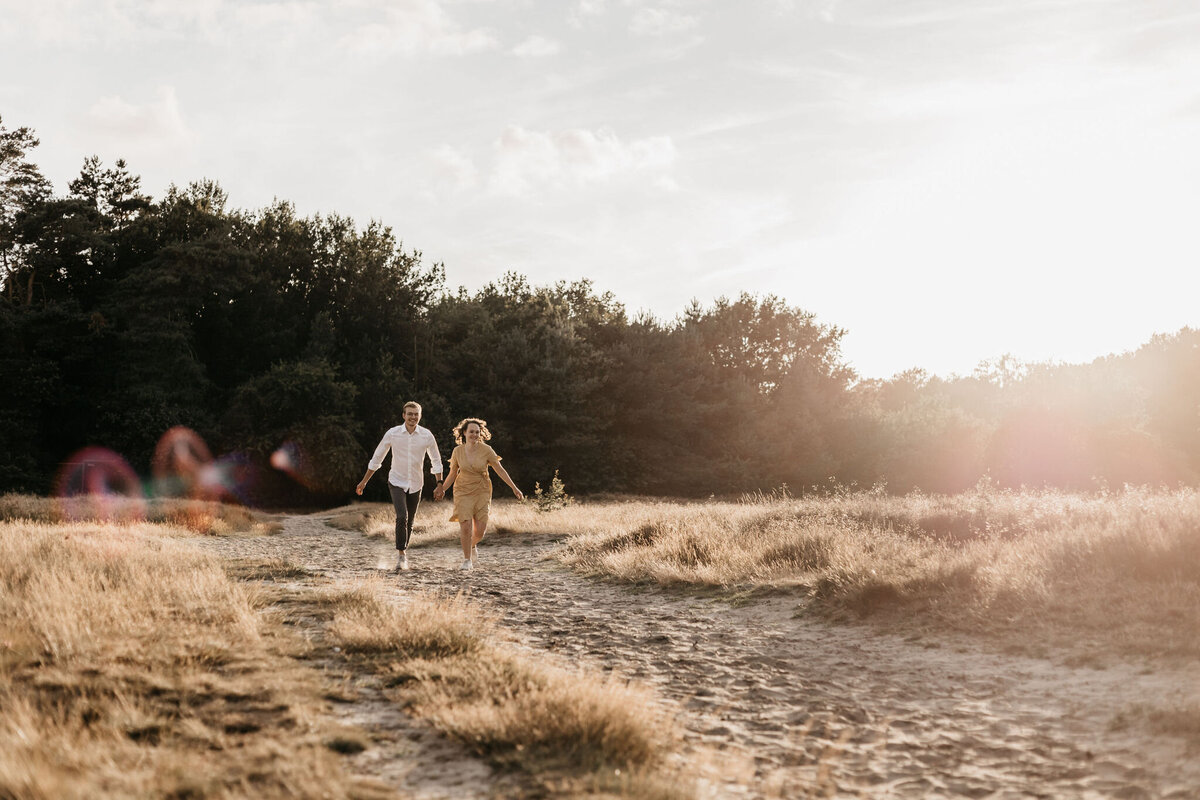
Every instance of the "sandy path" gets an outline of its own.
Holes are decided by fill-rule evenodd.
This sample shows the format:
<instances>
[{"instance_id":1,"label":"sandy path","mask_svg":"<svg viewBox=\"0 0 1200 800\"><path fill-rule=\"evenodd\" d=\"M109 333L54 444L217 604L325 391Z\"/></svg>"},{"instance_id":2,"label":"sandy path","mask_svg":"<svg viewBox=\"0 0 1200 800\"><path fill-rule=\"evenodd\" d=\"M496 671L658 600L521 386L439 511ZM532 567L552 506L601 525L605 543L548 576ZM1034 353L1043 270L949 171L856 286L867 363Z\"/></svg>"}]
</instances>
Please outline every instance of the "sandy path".
<instances>
[{"instance_id":1,"label":"sandy path","mask_svg":"<svg viewBox=\"0 0 1200 800\"><path fill-rule=\"evenodd\" d=\"M411 570L391 577L398 591L465 592L494 611L524 646L649 682L678 707L690 746L715 750L719 760L697 769L703 786L714 796L787 797L821 796L906 797L1200 798L1200 755L1181 740L1139 728L1111 729L1114 717L1140 703L1167 708L1200 701L1200 668L1066 667L1046 661L985 652L963 641L909 641L856 626L833 626L794 616L795 602L776 598L736 609L723 602L649 589L635 589L583 579L544 558L551 545L542 537L491 537L481 546L480 568L467 574L457 569L462 556L447 543L422 547L419 531L410 550ZM390 544L329 528L316 516L290 518L278 537L207 539L203 544L231 557L277 558L333 578L366 577L395 560ZM442 775L411 769L411 758L427 763L432 749L447 747L377 699L343 712L360 724L405 732L407 766L376 764L370 771L396 779L416 797L465 796L490 774L483 765L449 767L450 779L466 770L471 777L452 791ZM452 756L440 752L437 761L454 765Z\"/></svg>"}]
</instances>

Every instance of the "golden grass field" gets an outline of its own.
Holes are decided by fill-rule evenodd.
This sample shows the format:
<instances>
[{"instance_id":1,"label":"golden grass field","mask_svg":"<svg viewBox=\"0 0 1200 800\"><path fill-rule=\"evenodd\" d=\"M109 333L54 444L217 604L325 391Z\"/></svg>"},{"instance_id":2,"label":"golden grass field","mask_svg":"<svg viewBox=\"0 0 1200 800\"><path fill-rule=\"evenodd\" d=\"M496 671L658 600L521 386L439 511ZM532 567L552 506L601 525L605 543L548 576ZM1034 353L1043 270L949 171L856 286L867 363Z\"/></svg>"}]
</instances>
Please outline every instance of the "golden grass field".
<instances>
[{"instance_id":1,"label":"golden grass field","mask_svg":"<svg viewBox=\"0 0 1200 800\"><path fill-rule=\"evenodd\" d=\"M509 500L493 503L491 535L545 535L561 541L554 556L569 567L600 579L706 592L738 603L763 594L796 596L806 612L839 622L867 623L901 633L929 632L983 638L1010 652L1038 656L1056 655L1069 663L1101 664L1112 658L1161 659L1187 663L1200 655L1200 492L1193 489L1163 490L1129 487L1121 491L1082 494L1053 491L1010 491L982 483L972 491L951 496L914 493L897 497L876 491L845 491L798 499L784 492L762 493L728 501L687 501L625 497L598 497L548 513ZM1141 722L1200 741L1200 707L1147 710ZM388 505L352 509L333 521L378 537L390 537L394 518ZM423 543L453 542L457 529L434 526Z\"/></svg>"},{"instance_id":2,"label":"golden grass field","mask_svg":"<svg viewBox=\"0 0 1200 800\"><path fill-rule=\"evenodd\" d=\"M1066 644L1117 654L1192 658L1200 654L1200 491L1138 489L1086 495L1049 491L1006 491L985 484L960 495L889 495L879 492L845 492L801 498L779 493L749 495L737 500L695 502L604 497L541 514L531 504L493 502L491 536L521 533L560 538L557 558L576 570L599 578L715 592L734 599L764 593L789 593L805 600L808 610L841 620L869 619L891 626L917 626L1005 638L1011 647L1036 654ZM395 518L389 505L377 504L348 509L330 523L378 537L390 537ZM434 526L418 546L457 540L456 526Z\"/></svg>"},{"instance_id":3,"label":"golden grass field","mask_svg":"<svg viewBox=\"0 0 1200 800\"><path fill-rule=\"evenodd\" d=\"M193 535L266 535L273 526L241 508L176 501L144 515L164 521L62 521L61 503L12 495L0 498L0 790L0 798L171 797L175 798L276 797L370 798L395 796L388 786L346 775L338 754L360 752L365 734L334 723L324 709L331 689L310 662L340 649L356 669L378 673L400 689L411 711L503 767L531 776L535 784L553 781L563 796L591 796L617 790L624 797L660 798L685 797L661 769L676 740L672 722L646 689L542 663L500 642L495 624L463 599L411 596L402 608L384 596L379 581L286 591L253 581L304 576L304 571L281 563L225 562L187 546ZM327 636L301 638L286 627L299 616L328 620Z\"/></svg>"},{"instance_id":4,"label":"golden grass field","mask_svg":"<svg viewBox=\"0 0 1200 800\"><path fill-rule=\"evenodd\" d=\"M345 777L324 741L338 732L321 720L319 680L295 663L301 644L282 635L249 587L231 581L216 558L196 552L182 541L190 532L162 524L51 523L8 521L0 523L0 678L0 796L17 798L168 797L285 797L289 796L372 797L380 794Z\"/></svg>"},{"instance_id":5,"label":"golden grass field","mask_svg":"<svg viewBox=\"0 0 1200 800\"><path fill-rule=\"evenodd\" d=\"M545 515L515 504L501 505L494 515L495 529L565 535L556 556L576 570L613 580L710 589L733 596L766 592L790 593L805 600L807 610L842 620L870 619L891 627L922 626L938 630L1001 636L1013 647L1036 653L1064 644L1122 655L1192 658L1200 654L1200 492L1131 489L1113 494L1078 495L1049 491L1006 492L985 485L956 496L852 492L807 498L760 494L732 502L611 501L579 504Z\"/></svg>"},{"instance_id":6,"label":"golden grass field","mask_svg":"<svg viewBox=\"0 0 1200 800\"><path fill-rule=\"evenodd\" d=\"M647 798L689 798L685 784L663 767L678 738L673 723L650 691L611 676L604 679L579 669L569 670L538 659L500 642L500 630L477 606L458 597L442 598L421 596L401 607L386 597L384 581L371 581L320 593L315 601L334 609L330 633L358 667L382 674L408 708L495 763L541 777L554 776L560 791L571 786L569 794L616 790L625 796ZM614 783L614 765L624 777Z\"/></svg>"},{"instance_id":7,"label":"golden grass field","mask_svg":"<svg viewBox=\"0 0 1200 800\"><path fill-rule=\"evenodd\" d=\"M189 546L193 536L268 536L280 527L278 519L219 504L164 500L119 521L86 520L87 507L7 494L0 506L0 798L171 797L388 797L389 787L348 774L342 759L364 735L327 714L329 687L313 661L335 652L351 669L383 679L401 705L496 764L562 796L689 797L690 789L671 762L678 736L674 721L646 688L554 665L506 643L506 633L478 607L460 598L413 595L399 606L383 581L309 583L285 590L262 581L305 576L287 563L230 563ZM1200 653L1200 492L1132 490L1096 495L1002 491L983 485L957 496L854 492L799 498L780 493L705 503L602 497L545 513L515 502L494 503L492 536L550 537L559 543L552 556L579 572L614 582L661 585L737 603L762 595L796 597L800 611L838 622L987 638L1033 656L1055 649L1081 657L1192 660ZM1145 706L1113 725L1139 725L1198 740L1200 709ZM339 511L330 523L377 537L390 535L393 518L388 506L362 505ZM417 546L453 544L457 527L431 516ZM318 636L296 634L297 616L324 626Z\"/></svg>"}]
</instances>

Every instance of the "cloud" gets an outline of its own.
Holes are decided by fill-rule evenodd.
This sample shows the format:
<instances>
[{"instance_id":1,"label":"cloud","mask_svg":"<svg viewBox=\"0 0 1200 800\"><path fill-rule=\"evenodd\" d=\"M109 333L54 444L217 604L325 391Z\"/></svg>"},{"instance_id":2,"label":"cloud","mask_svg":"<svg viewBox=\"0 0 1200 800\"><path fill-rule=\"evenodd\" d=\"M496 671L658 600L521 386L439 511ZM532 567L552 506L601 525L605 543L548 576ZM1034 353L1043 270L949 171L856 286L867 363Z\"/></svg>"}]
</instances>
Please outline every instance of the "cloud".
<instances>
[{"instance_id":1,"label":"cloud","mask_svg":"<svg viewBox=\"0 0 1200 800\"><path fill-rule=\"evenodd\" d=\"M568 23L577 28L582 27L590 21L604 15L606 11L606 0L579 0L568 16Z\"/></svg>"},{"instance_id":2,"label":"cloud","mask_svg":"<svg viewBox=\"0 0 1200 800\"><path fill-rule=\"evenodd\" d=\"M39 43L53 45L74 45L93 42L116 42L202 39L210 41L226 41L249 31L270 28L274 36L289 35L294 26L309 28L320 13L321 5L313 0L284 0L247 4L223 0L155 0L151 2L112 1L100 3L89 0L41 0L38 4L0 0L0 17L15 21L15 25L0 24L0 36L7 38L13 27Z\"/></svg>"},{"instance_id":3,"label":"cloud","mask_svg":"<svg viewBox=\"0 0 1200 800\"><path fill-rule=\"evenodd\" d=\"M320 5L315 2L268 2L236 6L233 12L238 25L257 29L270 28L275 32L291 30L310 30L320 19Z\"/></svg>"},{"instance_id":4,"label":"cloud","mask_svg":"<svg viewBox=\"0 0 1200 800\"><path fill-rule=\"evenodd\" d=\"M37 3L0 0L0 41L22 36L43 44L70 45L101 42L109 44L173 41L242 44L261 50L294 43L298 35L320 32L343 47L357 52L458 55L496 47L496 38L485 29L465 27L449 14L446 0L271 0L251 3L238 0L110 0L102 3L91 0L41 0Z\"/></svg>"},{"instance_id":5,"label":"cloud","mask_svg":"<svg viewBox=\"0 0 1200 800\"><path fill-rule=\"evenodd\" d=\"M438 0L402 0L369 8L372 19L357 26L339 39L339 46L363 54L386 55L396 53L409 55L426 52L437 55L463 55L493 48L499 43L491 33L483 29L465 29L452 19ZM351 5L360 7L367 4L358 2Z\"/></svg>"},{"instance_id":6,"label":"cloud","mask_svg":"<svg viewBox=\"0 0 1200 800\"><path fill-rule=\"evenodd\" d=\"M534 58L551 56L561 52L562 47L559 42L534 35L514 47L511 52L520 57Z\"/></svg>"},{"instance_id":7,"label":"cloud","mask_svg":"<svg viewBox=\"0 0 1200 800\"><path fill-rule=\"evenodd\" d=\"M105 96L96 101L87 111L86 118L90 130L119 142L158 145L169 147L190 144L194 137L183 119L174 88L169 86L158 88L156 100L141 104L128 102L119 95Z\"/></svg>"},{"instance_id":8,"label":"cloud","mask_svg":"<svg viewBox=\"0 0 1200 800\"><path fill-rule=\"evenodd\" d=\"M694 16L659 7L641 7L634 12L630 25L631 32L639 36L668 36L686 32L696 27L699 19Z\"/></svg>"},{"instance_id":9,"label":"cloud","mask_svg":"<svg viewBox=\"0 0 1200 800\"><path fill-rule=\"evenodd\" d=\"M662 136L624 142L611 129L603 128L595 131L580 129L556 131L531 131L516 125L509 125L494 146L496 159L489 183L493 193L510 196L523 196L533 192L586 186L609 182L621 176L648 174L661 189L674 186L664 174L674 164L676 152L671 137Z\"/></svg>"},{"instance_id":10,"label":"cloud","mask_svg":"<svg viewBox=\"0 0 1200 800\"><path fill-rule=\"evenodd\" d=\"M478 178L478 170L471 158L456 148L448 144L443 144L434 150L430 157L432 163L435 179L439 186L449 185L454 191L459 191L472 188L476 185Z\"/></svg>"}]
</instances>

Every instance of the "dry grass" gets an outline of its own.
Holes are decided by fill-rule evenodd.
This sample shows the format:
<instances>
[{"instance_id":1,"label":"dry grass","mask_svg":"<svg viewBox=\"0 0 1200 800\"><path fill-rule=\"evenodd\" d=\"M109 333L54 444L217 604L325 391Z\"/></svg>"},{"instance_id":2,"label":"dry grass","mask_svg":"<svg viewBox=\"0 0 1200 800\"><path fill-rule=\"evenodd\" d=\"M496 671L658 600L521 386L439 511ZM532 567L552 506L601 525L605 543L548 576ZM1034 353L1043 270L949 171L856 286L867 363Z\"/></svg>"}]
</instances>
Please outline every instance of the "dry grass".
<instances>
[{"instance_id":1,"label":"dry grass","mask_svg":"<svg viewBox=\"0 0 1200 800\"><path fill-rule=\"evenodd\" d=\"M371 582L326 593L321 601L335 609L330 629L334 641L385 675L399 701L498 765L519 769L546 786L554 783L563 797L589 793L600 785L629 797L690 797L686 781L668 780L664 764L679 738L673 722L648 690L612 677L606 678L558 667L498 642L499 631L479 608L459 597L410 596L402 607L387 597L385 583ZM618 775L626 775L617 787L608 776Z\"/></svg>"},{"instance_id":2,"label":"dry grass","mask_svg":"<svg viewBox=\"0 0 1200 800\"><path fill-rule=\"evenodd\" d=\"M538 515L505 509L498 525L571 535L557 557L580 571L626 581L715 587L725 591L767 587L798 593L827 614L881 617L890 624L926 625L970 632L985 631L1052 642L1086 637L1113 652L1190 656L1200 654L1200 493L1193 490L1165 491L1128 490L1120 493L1085 496L1050 492L1004 492L983 485L971 493L949 497L914 494L897 498L867 491L816 498L758 497L741 502L580 504L560 512Z\"/></svg>"},{"instance_id":3,"label":"dry grass","mask_svg":"<svg viewBox=\"0 0 1200 800\"><path fill-rule=\"evenodd\" d=\"M1194 745L1200 745L1200 706L1194 703L1180 707L1166 708L1142 704L1132 707L1118 715L1112 722L1111 727L1116 730L1123 730L1136 725L1158 734L1165 734L1180 737Z\"/></svg>"},{"instance_id":4,"label":"dry grass","mask_svg":"<svg viewBox=\"0 0 1200 800\"><path fill-rule=\"evenodd\" d=\"M483 632L492 632L491 622L479 616L480 612L460 597L439 601L423 598L411 600L402 607L388 597L378 581L368 581L349 587L326 590L321 597L322 604L332 607L335 614L329 632L347 652L396 655L408 658L442 658L478 652L483 646Z\"/></svg>"},{"instance_id":5,"label":"dry grass","mask_svg":"<svg viewBox=\"0 0 1200 800\"><path fill-rule=\"evenodd\" d=\"M0 745L0 797L25 798L163 797L184 798L289 797L388 797L382 788L347 778L328 742L348 734L322 720L319 682L294 661L295 644L257 610L254 594L229 579L219 561L178 542L187 531L146 524L0 522Z\"/></svg>"},{"instance_id":6,"label":"dry grass","mask_svg":"<svg viewBox=\"0 0 1200 800\"><path fill-rule=\"evenodd\" d=\"M361 503L335 510L326 523L332 527L342 530L361 532L369 538L378 538L393 542L395 527L395 511L390 503ZM425 499L418 510L410 548L419 549L433 545L440 546L458 541L459 531L457 523L448 522L452 506L447 502L433 502Z\"/></svg>"},{"instance_id":7,"label":"dry grass","mask_svg":"<svg viewBox=\"0 0 1200 800\"><path fill-rule=\"evenodd\" d=\"M209 501L168 498L146 500L95 495L85 495L69 498L51 498L13 494L0 495L0 521L22 520L51 523L84 521L130 523L142 521L182 527L191 532L206 535L229 535L234 534L269 535L282 531L282 522L273 515L252 511L242 506Z\"/></svg>"}]
</instances>

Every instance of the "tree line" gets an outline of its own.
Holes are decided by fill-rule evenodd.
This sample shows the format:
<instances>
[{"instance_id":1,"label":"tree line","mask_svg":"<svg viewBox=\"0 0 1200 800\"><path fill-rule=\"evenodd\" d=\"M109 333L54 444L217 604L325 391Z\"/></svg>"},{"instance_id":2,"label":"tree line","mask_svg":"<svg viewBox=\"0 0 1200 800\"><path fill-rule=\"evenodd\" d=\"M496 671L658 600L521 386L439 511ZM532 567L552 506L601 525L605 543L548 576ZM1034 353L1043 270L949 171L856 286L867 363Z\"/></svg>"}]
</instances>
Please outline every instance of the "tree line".
<instances>
[{"instance_id":1,"label":"tree line","mask_svg":"<svg viewBox=\"0 0 1200 800\"><path fill-rule=\"evenodd\" d=\"M236 454L243 469L257 476L249 501L271 504L333 501L349 495L381 433L400 419L401 404L415 398L446 451L451 425L464 415L487 418L517 480L547 484L556 469L572 491L704 496L788 486L793 492L838 483L953 492L987 478L1002 484L1082 488L1129 483L1195 483L1200 471L1200 333L1190 328L1086 365L985 363L972 375L938 378L915 369L886 380L862 380L839 352L844 331L777 297L745 295L690 305L672 320L629 314L617 298L583 279L539 286L512 272L474 292L447 288L445 268L404 247L389 227L374 221L362 226L339 214L300 216L288 201L251 211L233 209L217 181L199 180L152 199L125 163L88 158L64 195L56 193L32 160L37 136L27 128L6 129L0 118L0 368L6 388L0 401L0 491L49 492L63 463L85 445L108 447L145 475L163 433L181 426L196 432L215 454ZM296 461L287 475L272 467L271 456L286 444Z\"/></svg>"}]
</instances>

